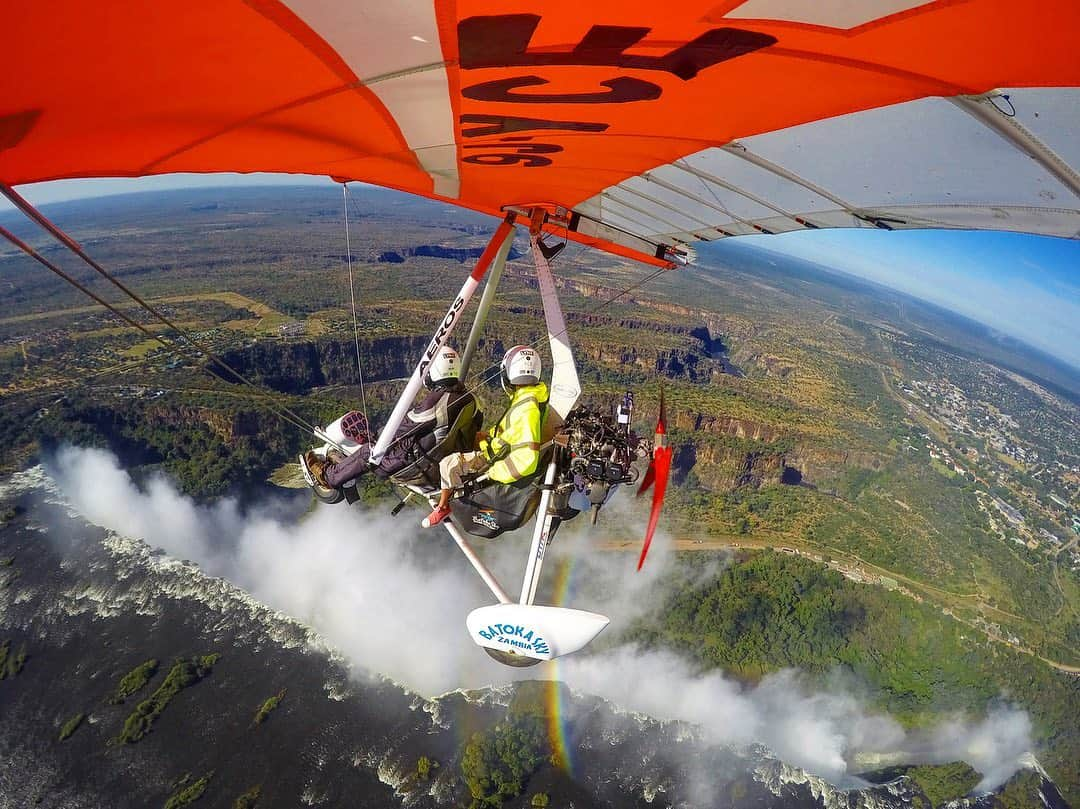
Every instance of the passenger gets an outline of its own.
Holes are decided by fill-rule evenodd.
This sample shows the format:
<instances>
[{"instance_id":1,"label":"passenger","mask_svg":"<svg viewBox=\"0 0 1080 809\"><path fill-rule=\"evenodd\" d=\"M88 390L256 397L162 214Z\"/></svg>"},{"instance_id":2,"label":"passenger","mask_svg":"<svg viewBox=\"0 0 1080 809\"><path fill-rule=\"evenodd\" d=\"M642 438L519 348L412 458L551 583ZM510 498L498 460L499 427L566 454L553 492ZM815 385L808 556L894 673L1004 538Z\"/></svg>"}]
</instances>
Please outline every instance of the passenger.
<instances>
[{"instance_id":1,"label":"passenger","mask_svg":"<svg viewBox=\"0 0 1080 809\"><path fill-rule=\"evenodd\" d=\"M305 454L304 461L316 482L328 488L335 488L372 470L381 478L388 478L416 461L418 457L427 453L446 437L450 427L464 408L474 403L474 398L460 381L460 359L454 348L444 347L430 364L423 383L429 392L418 406L408 412L379 464L373 467L370 463L372 444L366 435L358 436L361 446L352 454L346 457L332 451L331 458L325 459L310 451Z\"/></svg>"},{"instance_id":2,"label":"passenger","mask_svg":"<svg viewBox=\"0 0 1080 809\"><path fill-rule=\"evenodd\" d=\"M440 462L441 492L438 505L422 523L423 527L430 527L443 521L450 513L450 500L455 489L461 487L465 475L486 472L489 478L497 483L509 484L535 474L539 463L543 412L548 400L547 386L540 381L541 361L539 354L531 347L519 345L505 353L501 366L502 388L511 397L506 411L488 433L480 432L477 436L477 451L449 454Z\"/></svg>"}]
</instances>

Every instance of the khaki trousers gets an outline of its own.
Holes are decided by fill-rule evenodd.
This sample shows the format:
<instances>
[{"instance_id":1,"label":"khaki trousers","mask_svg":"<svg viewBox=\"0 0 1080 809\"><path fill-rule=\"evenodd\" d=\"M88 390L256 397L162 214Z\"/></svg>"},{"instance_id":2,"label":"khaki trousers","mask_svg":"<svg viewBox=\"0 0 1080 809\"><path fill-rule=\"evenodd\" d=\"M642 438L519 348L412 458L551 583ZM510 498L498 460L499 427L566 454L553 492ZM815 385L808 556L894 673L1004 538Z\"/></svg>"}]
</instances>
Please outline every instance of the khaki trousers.
<instances>
[{"instance_id":1,"label":"khaki trousers","mask_svg":"<svg viewBox=\"0 0 1080 809\"><path fill-rule=\"evenodd\" d=\"M439 464L442 489L457 489L462 485L464 475L481 472L488 467L488 463L481 453L476 451L461 453L453 453L443 458Z\"/></svg>"}]
</instances>

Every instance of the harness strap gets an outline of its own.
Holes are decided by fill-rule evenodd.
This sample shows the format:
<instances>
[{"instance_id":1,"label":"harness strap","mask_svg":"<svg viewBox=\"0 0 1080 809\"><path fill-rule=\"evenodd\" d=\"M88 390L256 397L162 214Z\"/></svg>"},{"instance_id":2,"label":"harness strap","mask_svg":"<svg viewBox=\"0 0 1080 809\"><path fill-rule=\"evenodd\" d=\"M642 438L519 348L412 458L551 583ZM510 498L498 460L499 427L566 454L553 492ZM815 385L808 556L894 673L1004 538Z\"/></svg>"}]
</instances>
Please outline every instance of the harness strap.
<instances>
[{"instance_id":1,"label":"harness strap","mask_svg":"<svg viewBox=\"0 0 1080 809\"><path fill-rule=\"evenodd\" d=\"M449 392L441 397L435 407L436 425L436 429L448 426L449 422Z\"/></svg>"},{"instance_id":2,"label":"harness strap","mask_svg":"<svg viewBox=\"0 0 1080 809\"><path fill-rule=\"evenodd\" d=\"M538 400L535 395L529 395L519 400L511 403L506 409L500 417L492 431L492 437L496 437L504 428L504 423L509 415L520 406L529 403L535 403L540 407Z\"/></svg>"},{"instance_id":3,"label":"harness strap","mask_svg":"<svg viewBox=\"0 0 1080 809\"><path fill-rule=\"evenodd\" d=\"M463 485L454 491L454 497L463 497L494 485L503 485L491 480L488 476L486 469L471 475L467 474L463 476ZM555 444L554 441L550 440L539 445L540 451L542 453Z\"/></svg>"}]
</instances>

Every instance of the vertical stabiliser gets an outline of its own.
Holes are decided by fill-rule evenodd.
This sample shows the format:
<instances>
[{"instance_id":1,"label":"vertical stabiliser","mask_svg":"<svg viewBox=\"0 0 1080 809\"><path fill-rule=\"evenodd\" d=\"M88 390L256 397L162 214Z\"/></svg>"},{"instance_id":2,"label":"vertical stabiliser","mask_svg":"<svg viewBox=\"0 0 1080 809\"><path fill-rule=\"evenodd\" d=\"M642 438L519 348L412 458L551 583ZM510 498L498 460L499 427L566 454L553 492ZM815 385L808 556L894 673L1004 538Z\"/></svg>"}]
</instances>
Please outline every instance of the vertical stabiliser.
<instances>
[{"instance_id":1,"label":"vertical stabiliser","mask_svg":"<svg viewBox=\"0 0 1080 809\"><path fill-rule=\"evenodd\" d=\"M547 416L545 422L545 439L549 438L561 425L579 398L581 391L580 384L563 312L559 303L549 263L540 247L539 236L535 232L531 237L531 246L543 308L553 366Z\"/></svg>"},{"instance_id":2,"label":"vertical stabiliser","mask_svg":"<svg viewBox=\"0 0 1080 809\"><path fill-rule=\"evenodd\" d=\"M658 523L670 474L672 459L672 448L667 445L666 430L666 419L663 390L661 387L660 405L658 419L654 437L653 456L642 484L638 492L639 497L654 485L652 503L648 525L637 567L638 572L642 568Z\"/></svg>"}]
</instances>

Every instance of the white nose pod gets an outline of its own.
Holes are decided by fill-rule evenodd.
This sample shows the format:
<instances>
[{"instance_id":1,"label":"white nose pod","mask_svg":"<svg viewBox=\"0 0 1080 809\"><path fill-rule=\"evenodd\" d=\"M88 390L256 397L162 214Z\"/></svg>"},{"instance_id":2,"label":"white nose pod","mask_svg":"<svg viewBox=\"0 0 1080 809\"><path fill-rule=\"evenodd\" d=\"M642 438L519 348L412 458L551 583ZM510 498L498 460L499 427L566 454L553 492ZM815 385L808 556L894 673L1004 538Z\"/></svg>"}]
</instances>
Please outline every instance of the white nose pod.
<instances>
[{"instance_id":1,"label":"white nose pod","mask_svg":"<svg viewBox=\"0 0 1080 809\"><path fill-rule=\"evenodd\" d=\"M586 645L608 625L609 620L606 616L586 611L558 607L515 604L497 604L476 609L469 614L466 622L470 635L477 645L490 649L515 653L538 660L548 660L577 651Z\"/></svg>"}]
</instances>

